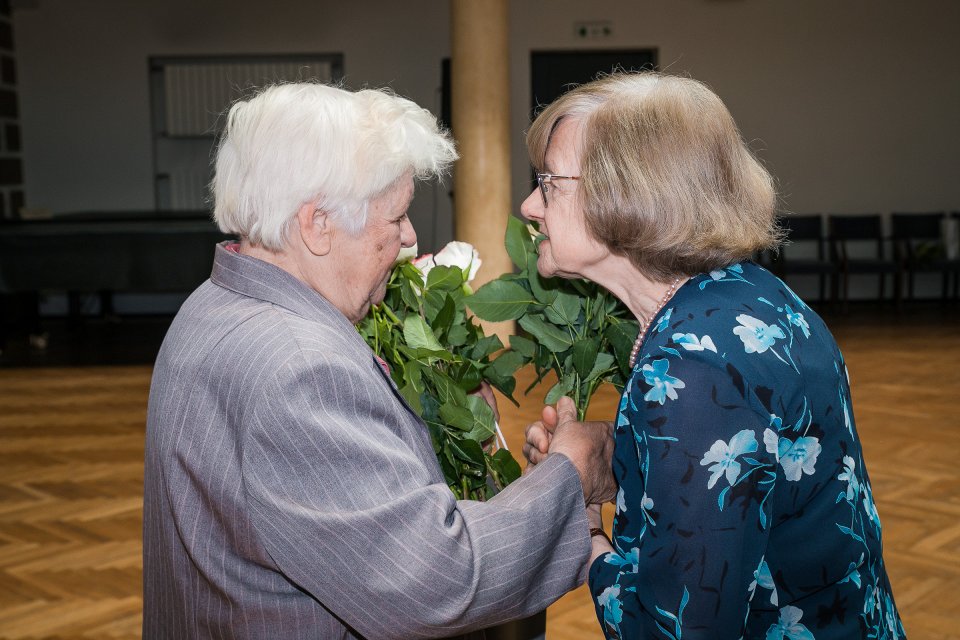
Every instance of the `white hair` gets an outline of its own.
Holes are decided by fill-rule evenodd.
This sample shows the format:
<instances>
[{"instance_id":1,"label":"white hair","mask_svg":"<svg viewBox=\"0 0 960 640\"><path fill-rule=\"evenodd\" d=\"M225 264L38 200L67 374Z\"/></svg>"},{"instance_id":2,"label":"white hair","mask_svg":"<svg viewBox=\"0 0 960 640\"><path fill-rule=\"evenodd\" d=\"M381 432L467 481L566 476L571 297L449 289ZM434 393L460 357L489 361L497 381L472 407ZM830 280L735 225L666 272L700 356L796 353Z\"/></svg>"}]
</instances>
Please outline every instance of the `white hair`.
<instances>
[{"instance_id":1,"label":"white hair","mask_svg":"<svg viewBox=\"0 0 960 640\"><path fill-rule=\"evenodd\" d=\"M218 149L212 186L215 220L222 231L246 238L251 243L278 252L287 245L290 224L303 204L314 202L348 231L357 233L365 226L368 203L408 173L421 180L444 174L457 156L450 134L439 129L434 115L412 102L384 90L349 91L316 83L270 85L251 98L232 105Z\"/></svg>"}]
</instances>

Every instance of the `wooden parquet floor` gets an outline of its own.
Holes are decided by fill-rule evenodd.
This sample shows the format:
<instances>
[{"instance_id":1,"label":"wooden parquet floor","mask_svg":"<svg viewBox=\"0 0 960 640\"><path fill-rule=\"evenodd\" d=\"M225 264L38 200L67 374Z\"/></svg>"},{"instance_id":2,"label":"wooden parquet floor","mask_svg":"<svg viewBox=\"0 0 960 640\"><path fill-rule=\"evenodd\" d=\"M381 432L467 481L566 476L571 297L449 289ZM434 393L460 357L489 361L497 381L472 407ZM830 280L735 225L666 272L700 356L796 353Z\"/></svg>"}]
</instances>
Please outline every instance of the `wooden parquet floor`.
<instances>
[{"instance_id":1,"label":"wooden parquet floor","mask_svg":"<svg viewBox=\"0 0 960 640\"><path fill-rule=\"evenodd\" d=\"M139 638L141 602L141 536L143 435L150 370L147 366L0 370L0 640L36 640L124 639ZM956 417L960 388L960 322L841 324L834 329L850 367L856 416L884 529L887 563L907 632L913 639L960 640L960 418ZM548 610L549 640L582 640L601 637L587 592L583 587L565 596ZM524 426L539 415L536 391L518 409L501 400L504 426L512 449L519 450ZM598 420L612 417L618 398L608 389L595 399L590 415Z\"/></svg>"},{"instance_id":2,"label":"wooden parquet floor","mask_svg":"<svg viewBox=\"0 0 960 640\"><path fill-rule=\"evenodd\" d=\"M53 369L19 369L0 371L0 638L134 638L140 636L141 586L141 533L144 426L150 367Z\"/></svg>"}]
</instances>

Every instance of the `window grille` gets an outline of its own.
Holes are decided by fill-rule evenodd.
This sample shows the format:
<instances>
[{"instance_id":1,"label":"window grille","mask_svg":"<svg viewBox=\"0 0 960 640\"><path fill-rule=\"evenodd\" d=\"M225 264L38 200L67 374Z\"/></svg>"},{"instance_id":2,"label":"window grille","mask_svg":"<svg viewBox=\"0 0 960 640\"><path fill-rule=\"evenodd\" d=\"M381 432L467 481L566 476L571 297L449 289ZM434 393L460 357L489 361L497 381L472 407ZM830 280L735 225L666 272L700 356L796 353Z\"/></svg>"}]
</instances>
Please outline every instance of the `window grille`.
<instances>
[{"instance_id":1,"label":"window grille","mask_svg":"<svg viewBox=\"0 0 960 640\"><path fill-rule=\"evenodd\" d=\"M342 79L342 56L338 54L310 54L293 56L156 58L150 60L150 71L156 207L161 210L209 210L208 187L212 174L212 161L216 138L222 128L227 110L237 100L249 96L262 86L279 82L317 81L328 83Z\"/></svg>"}]
</instances>

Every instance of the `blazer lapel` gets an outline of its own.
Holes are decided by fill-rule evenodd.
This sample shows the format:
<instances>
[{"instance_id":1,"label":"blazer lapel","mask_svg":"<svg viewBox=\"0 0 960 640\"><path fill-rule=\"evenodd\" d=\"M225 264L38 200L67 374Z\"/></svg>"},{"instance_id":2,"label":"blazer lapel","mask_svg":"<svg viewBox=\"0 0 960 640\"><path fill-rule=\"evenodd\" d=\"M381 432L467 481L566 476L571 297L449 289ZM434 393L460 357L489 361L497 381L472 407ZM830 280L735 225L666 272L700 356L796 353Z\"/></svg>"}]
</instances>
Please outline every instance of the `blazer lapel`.
<instances>
[{"instance_id":1,"label":"blazer lapel","mask_svg":"<svg viewBox=\"0 0 960 640\"><path fill-rule=\"evenodd\" d=\"M325 298L298 279L280 268L260 260L225 249L227 242L216 245L211 282L246 297L262 300L287 309L297 315L323 323L345 336L356 349L357 359L369 357L369 364L400 404L406 411L397 417L400 428L412 437L420 455L432 468L438 481L443 482L443 476L436 458L427 426L404 398L389 374L349 320Z\"/></svg>"}]
</instances>

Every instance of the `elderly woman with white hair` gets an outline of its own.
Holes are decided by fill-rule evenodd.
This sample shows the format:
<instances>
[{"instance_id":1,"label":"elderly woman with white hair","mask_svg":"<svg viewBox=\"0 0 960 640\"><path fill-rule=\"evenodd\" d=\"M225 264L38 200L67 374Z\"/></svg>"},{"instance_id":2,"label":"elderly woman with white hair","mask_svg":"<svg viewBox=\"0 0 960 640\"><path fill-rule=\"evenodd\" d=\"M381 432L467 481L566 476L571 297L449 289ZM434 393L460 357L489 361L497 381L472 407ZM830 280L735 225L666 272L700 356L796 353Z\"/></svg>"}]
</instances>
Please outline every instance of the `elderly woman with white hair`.
<instances>
[{"instance_id":1,"label":"elderly woman with white hair","mask_svg":"<svg viewBox=\"0 0 960 640\"><path fill-rule=\"evenodd\" d=\"M634 313L641 327L631 357L632 371L617 412L613 469L619 486L612 540L604 538L598 505L589 510L594 530L590 585L602 629L608 638L756 638L796 640L903 637L882 555L880 525L854 422L846 368L838 347L822 320L781 281L749 259L778 242L771 177L746 148L727 109L713 91L691 79L643 73L611 75L574 89L547 107L533 124L526 139L539 184L523 204L522 214L541 225L538 266L542 274L589 278L610 290ZM546 408L543 423L529 427L525 452L534 464L543 459L556 417Z\"/></svg>"},{"instance_id":2,"label":"elderly woman with white hair","mask_svg":"<svg viewBox=\"0 0 960 640\"><path fill-rule=\"evenodd\" d=\"M558 428L548 461L486 503L457 501L446 485L424 423L410 410L353 326L382 298L397 253L417 240L407 214L416 180L442 173L456 156L452 142L429 113L409 101L381 91L350 92L316 83L273 86L231 108L216 160L215 216L222 230L239 235L240 242L217 245L212 274L181 307L158 355L149 401L144 500L144 638L401 638L449 636L535 613L585 579L590 546L585 505L613 495L610 427L570 422Z\"/></svg>"}]
</instances>

